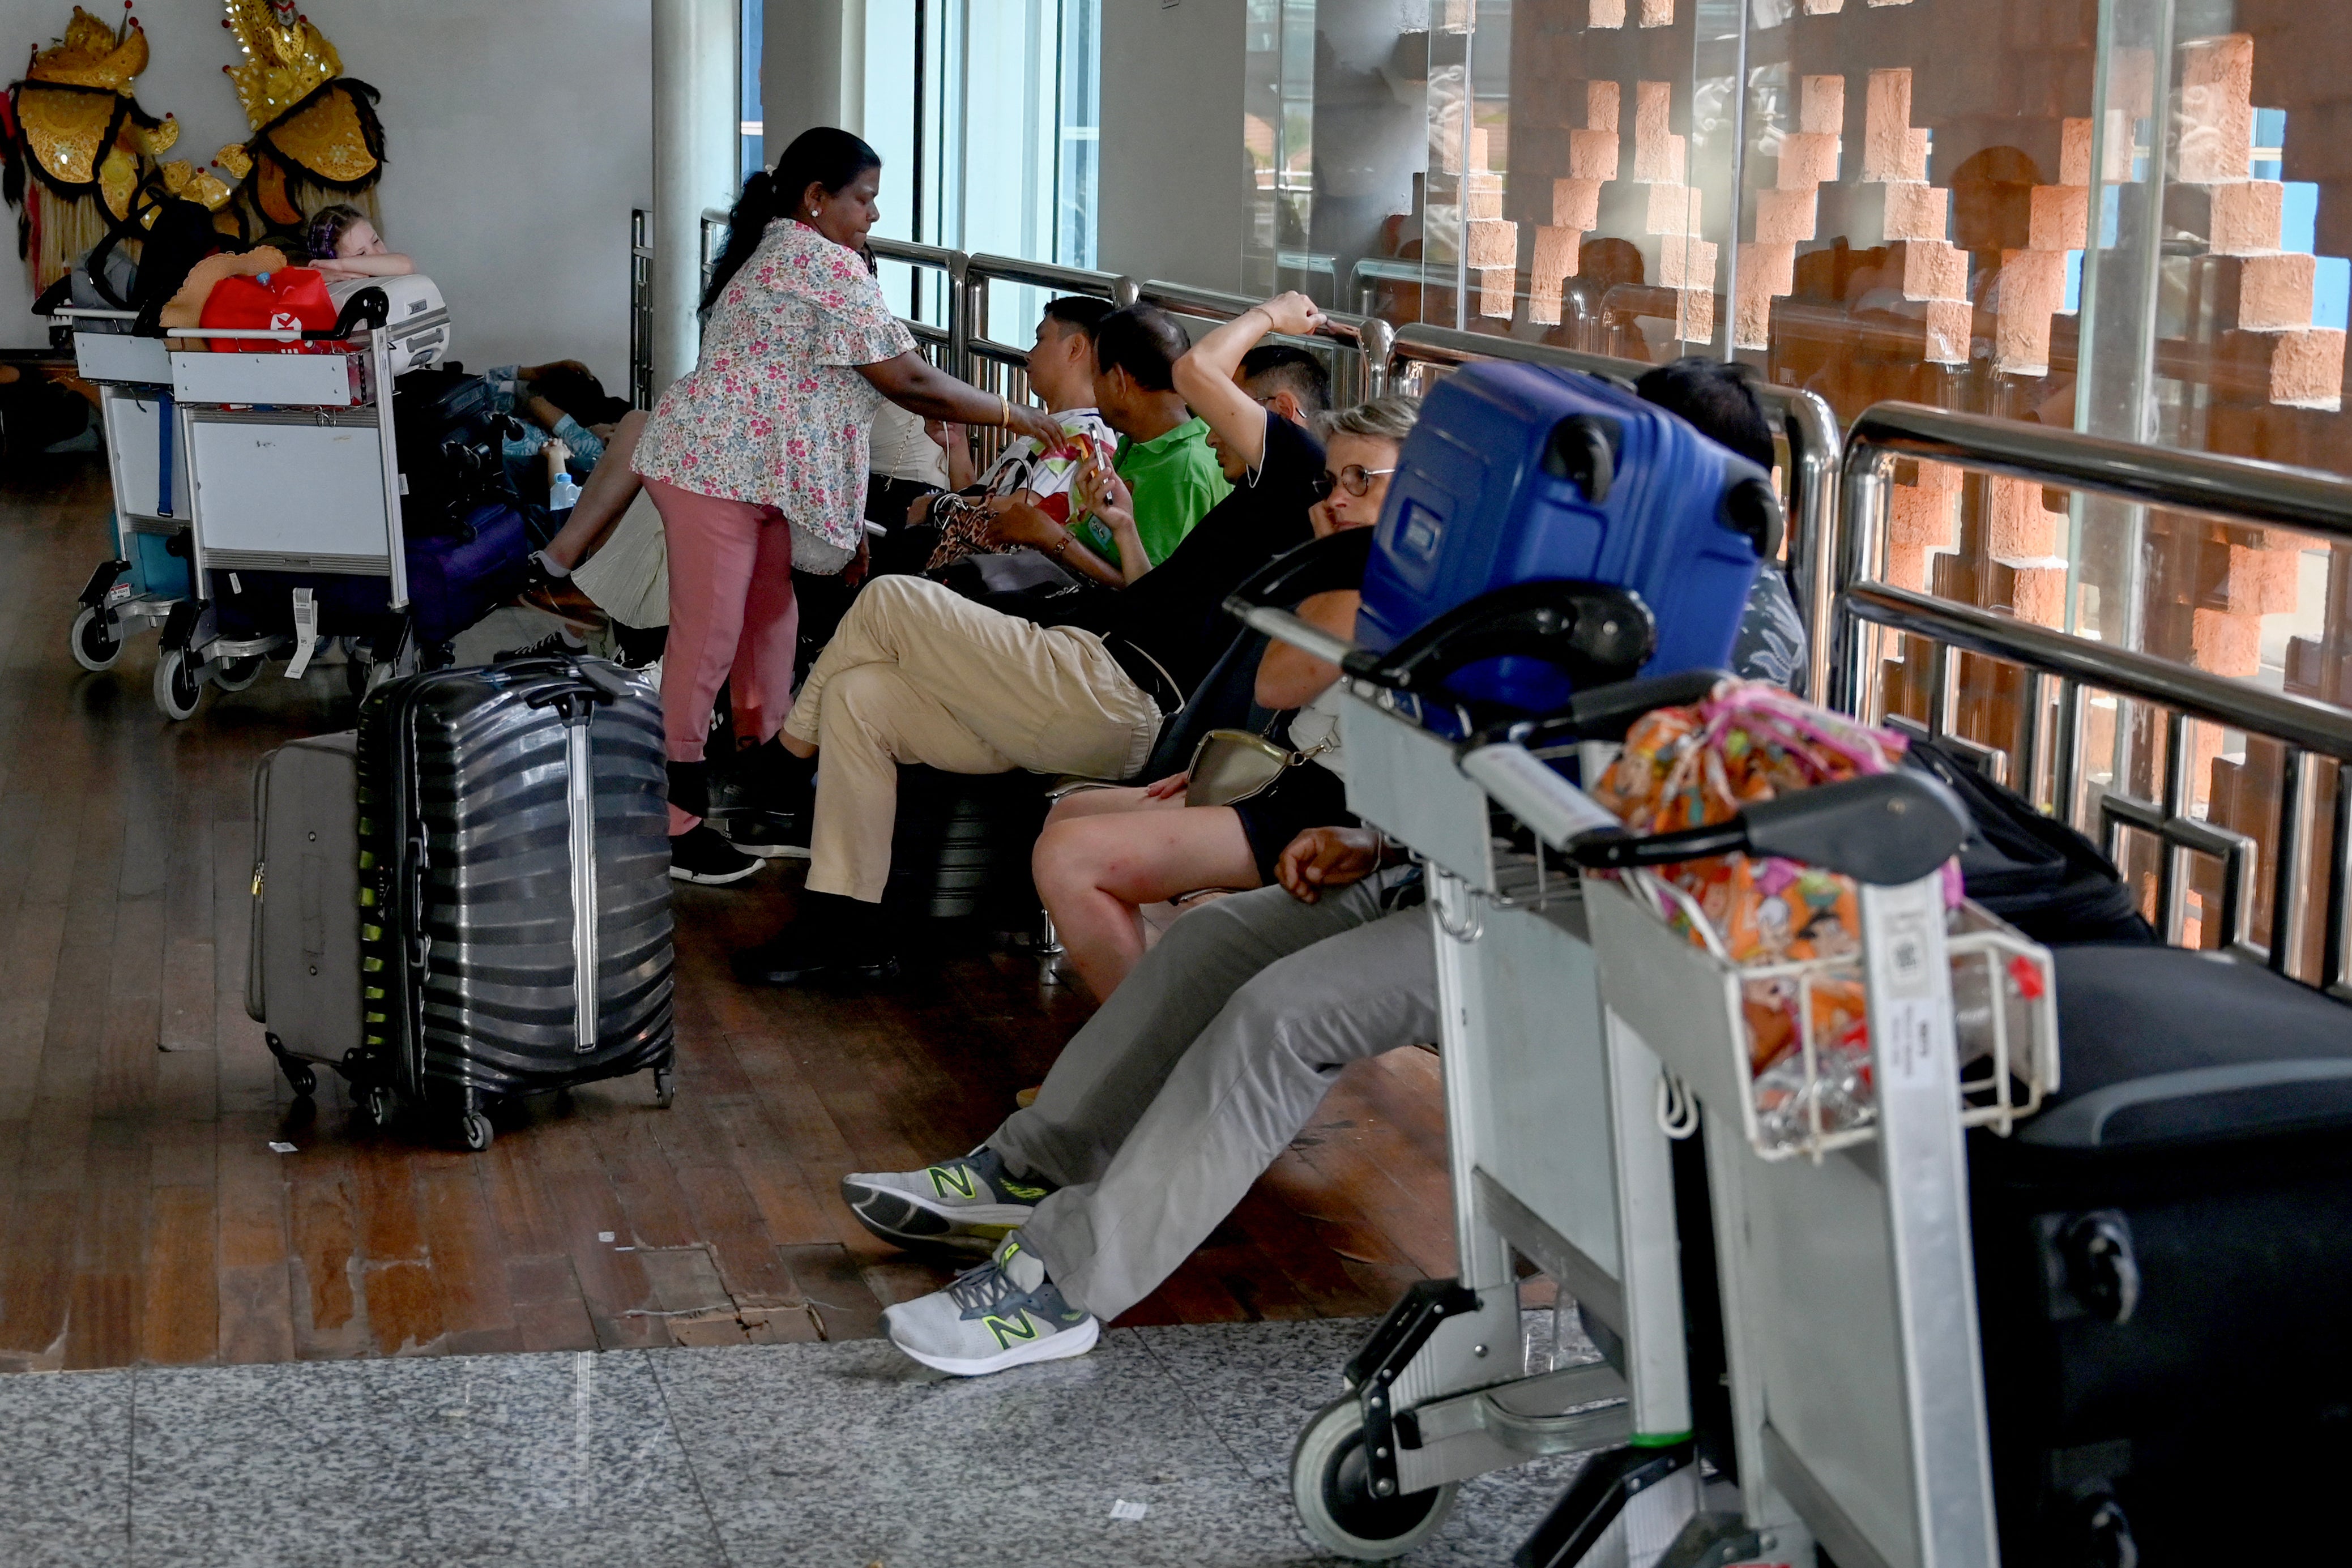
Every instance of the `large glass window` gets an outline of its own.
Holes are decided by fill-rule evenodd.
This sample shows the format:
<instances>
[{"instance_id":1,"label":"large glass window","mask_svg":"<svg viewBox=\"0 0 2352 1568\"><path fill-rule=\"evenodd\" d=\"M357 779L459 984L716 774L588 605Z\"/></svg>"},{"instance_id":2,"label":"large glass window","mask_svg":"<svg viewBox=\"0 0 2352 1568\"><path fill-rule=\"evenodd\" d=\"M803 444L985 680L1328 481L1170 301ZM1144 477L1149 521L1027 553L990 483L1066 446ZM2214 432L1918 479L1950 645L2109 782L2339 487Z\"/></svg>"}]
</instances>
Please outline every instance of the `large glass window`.
<instances>
[{"instance_id":1,"label":"large glass window","mask_svg":"<svg viewBox=\"0 0 2352 1568\"><path fill-rule=\"evenodd\" d=\"M1084 267L1095 262L1099 121L1099 0L866 0L866 133L889 169L880 235L971 251ZM938 319L943 308L937 278L922 279L903 267L885 266L885 279L895 303L925 319ZM1034 291L999 288L992 304L991 336L1025 339L1044 298Z\"/></svg>"},{"instance_id":2,"label":"large glass window","mask_svg":"<svg viewBox=\"0 0 2352 1568\"><path fill-rule=\"evenodd\" d=\"M764 0L742 0L739 10L740 116L740 172L744 179L766 166L761 71L763 56Z\"/></svg>"},{"instance_id":3,"label":"large glass window","mask_svg":"<svg viewBox=\"0 0 2352 1568\"><path fill-rule=\"evenodd\" d=\"M1774 382L1816 391L1843 419L1889 398L2185 447L2352 472L2352 429L2342 409L2352 269L2352 172L2327 9L2284 0L1246 0L1242 151L1255 177L1243 276L1385 318L1533 338L1648 361L1695 351L1740 359ZM1878 556L1888 581L2326 701L2352 703L2352 553L2273 530L2235 528L1906 463ZM2255 936L2265 936L2281 754L2219 726L2190 726L2177 755L2159 716L2095 697L2083 742L2094 788L2156 800L2177 768L2184 810L2260 843ZM2054 721L2011 670L1959 657L1952 714L1961 735L2011 751ZM1920 645L1886 638L1874 685L1894 713L1926 716L1937 667ZM2210 942L2220 862L2200 861L2191 931ZM2152 877L2154 845L2126 843L2126 870Z\"/></svg>"}]
</instances>

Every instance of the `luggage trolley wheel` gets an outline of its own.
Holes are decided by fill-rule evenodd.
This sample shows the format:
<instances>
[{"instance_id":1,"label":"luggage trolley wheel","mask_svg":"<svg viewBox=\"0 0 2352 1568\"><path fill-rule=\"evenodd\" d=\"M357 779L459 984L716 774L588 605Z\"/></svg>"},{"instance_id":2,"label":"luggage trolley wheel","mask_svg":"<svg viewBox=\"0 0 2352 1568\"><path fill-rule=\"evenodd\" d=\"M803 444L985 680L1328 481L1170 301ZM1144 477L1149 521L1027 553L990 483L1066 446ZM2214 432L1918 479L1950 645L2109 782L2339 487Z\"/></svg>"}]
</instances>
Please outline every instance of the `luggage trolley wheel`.
<instances>
[{"instance_id":1,"label":"luggage trolley wheel","mask_svg":"<svg viewBox=\"0 0 2352 1568\"><path fill-rule=\"evenodd\" d=\"M379 1129L388 1128L397 1113L398 1103L396 1094L388 1084L373 1083L366 1086L361 1092L361 1109L372 1125Z\"/></svg>"},{"instance_id":2,"label":"luggage trolley wheel","mask_svg":"<svg viewBox=\"0 0 2352 1568\"><path fill-rule=\"evenodd\" d=\"M109 670L118 662L126 643L111 614L100 606L82 606L73 621L69 635L72 654L79 667L94 673Z\"/></svg>"},{"instance_id":3,"label":"luggage trolley wheel","mask_svg":"<svg viewBox=\"0 0 2352 1568\"><path fill-rule=\"evenodd\" d=\"M656 1107L667 1110L673 1105L676 1095L673 1069L667 1067L654 1069L654 1096Z\"/></svg>"},{"instance_id":4,"label":"luggage trolley wheel","mask_svg":"<svg viewBox=\"0 0 2352 1568\"><path fill-rule=\"evenodd\" d=\"M173 648L163 651L156 666L153 688L157 706L167 717L182 722L194 715L201 700L204 683L196 665L191 664L185 649Z\"/></svg>"},{"instance_id":5,"label":"luggage trolley wheel","mask_svg":"<svg viewBox=\"0 0 2352 1568\"><path fill-rule=\"evenodd\" d=\"M1359 1396L1351 1392L1327 1405L1308 1424L1295 1448L1291 1469L1291 1492L1305 1529L1317 1542L1341 1556L1360 1562L1398 1557L1432 1539L1449 1514L1457 1491L1456 1482L1391 1499L1373 1493L1363 1448L1362 1410Z\"/></svg>"},{"instance_id":6,"label":"luggage trolley wheel","mask_svg":"<svg viewBox=\"0 0 2352 1568\"><path fill-rule=\"evenodd\" d=\"M463 1145L470 1152L484 1152L490 1146L494 1136L494 1129L488 1116L478 1109L464 1113L459 1121L458 1129Z\"/></svg>"},{"instance_id":7,"label":"luggage trolley wheel","mask_svg":"<svg viewBox=\"0 0 2352 1568\"><path fill-rule=\"evenodd\" d=\"M223 662L211 678L214 684L225 692L240 692L251 686L263 672L267 657L260 653Z\"/></svg>"}]
</instances>

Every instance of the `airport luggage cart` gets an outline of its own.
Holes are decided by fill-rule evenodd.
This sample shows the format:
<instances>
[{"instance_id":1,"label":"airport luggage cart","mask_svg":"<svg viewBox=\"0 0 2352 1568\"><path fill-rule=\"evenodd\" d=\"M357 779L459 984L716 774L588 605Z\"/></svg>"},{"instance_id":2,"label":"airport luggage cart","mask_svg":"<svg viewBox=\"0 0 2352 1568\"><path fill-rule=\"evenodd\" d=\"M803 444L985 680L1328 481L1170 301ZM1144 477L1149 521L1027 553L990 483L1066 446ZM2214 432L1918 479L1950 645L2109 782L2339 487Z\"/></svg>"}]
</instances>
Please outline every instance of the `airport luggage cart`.
<instances>
[{"instance_id":1,"label":"airport luggage cart","mask_svg":"<svg viewBox=\"0 0 2352 1568\"><path fill-rule=\"evenodd\" d=\"M317 579L380 578L388 580L387 610L398 617L409 601L394 414L393 333L381 319L359 328L347 320L331 331L205 328L172 330L169 361L180 447L186 460L194 592L166 627L153 687L159 709L175 720L192 716L207 684L233 691L251 683L268 660L285 658L289 675L300 675L326 633L342 633L320 584L291 587L292 630L241 634L222 623L211 574L278 573ZM415 664L413 640L397 632L387 647L352 646L353 693ZM278 344L320 343L327 351L306 353L218 347L222 343Z\"/></svg>"},{"instance_id":2,"label":"airport luggage cart","mask_svg":"<svg viewBox=\"0 0 2352 1568\"><path fill-rule=\"evenodd\" d=\"M1590 1525L1617 1563L1648 1563L1699 1507L1668 1138L1658 1124L1659 1064L1626 1034L1608 1028L1576 884L1497 841L1493 801L1458 766L1455 746L1391 711L1374 688L1357 683L1341 707L1350 807L1364 821L1412 848L1425 868L1437 956L1444 1081L1460 1277L1415 1284L1348 1364L1348 1390L1312 1420L1293 1454L1292 1493L1309 1534L1336 1553L1365 1560L1397 1556L1436 1533L1461 1480L1543 1455L1603 1449L1579 1487L1595 1497ZM1528 1364L1515 1256L1551 1278L1604 1354L1601 1362L1560 1367Z\"/></svg>"},{"instance_id":3,"label":"airport luggage cart","mask_svg":"<svg viewBox=\"0 0 2352 1568\"><path fill-rule=\"evenodd\" d=\"M169 354L163 339L131 334L136 311L68 305L50 313L72 327L78 374L99 388L100 423L114 506L110 554L94 570L78 600L68 643L78 664L96 673L117 664L131 634L165 623L175 607L190 596L189 488L185 463L180 459Z\"/></svg>"},{"instance_id":4,"label":"airport luggage cart","mask_svg":"<svg viewBox=\"0 0 2352 1568\"><path fill-rule=\"evenodd\" d=\"M1416 1286L1348 1366L1349 1391L1311 1423L1294 1457L1293 1495L1311 1535L1347 1556L1392 1557L1433 1534L1460 1479L1536 1453L1626 1444L1595 1460L1521 1559L1542 1565L1803 1560L1817 1540L1842 1563L1975 1568L1997 1562L1961 1135L1968 1123L2006 1125L2056 1086L2055 1009L2047 984L2004 988L2014 960L2048 967L2048 955L1971 906L1948 947L1941 869L1966 834L1966 813L1937 783L1902 771L1755 806L1729 825L1635 841L1526 742L1601 767L1606 740L1648 707L1694 700L1718 677L1706 674L1586 688L1570 715L1454 744L1419 725L1412 663L1442 667L1444 628L1376 658L1267 606L1281 595L1253 582L1230 606L1256 628L1339 664L1352 676L1341 714L1352 810L1417 853L1431 880L1461 1279ZM1563 881L1571 867L1661 864L1746 848L1840 870L1863 883L1860 976L1868 998L1877 1094L1869 1114L1825 1127L1820 1062L1808 1040L1799 1121L1759 1124L1740 988L1759 974L1692 944L1614 881ZM1708 1511L1695 1465L1665 1124L1676 1092L1703 1107L1740 1484L1738 1511ZM1513 1251L1551 1275L1576 1301L1605 1363L1538 1374L1488 1358L1516 1321ZM1963 1082L1955 1040L1955 977L1990 1059Z\"/></svg>"},{"instance_id":5,"label":"airport luggage cart","mask_svg":"<svg viewBox=\"0 0 2352 1568\"><path fill-rule=\"evenodd\" d=\"M1635 882L1585 878L1583 908L1615 1040L1637 1040L1703 1108L1745 1525L1777 1561L1790 1561L1789 1542L1810 1535L1844 1568L1992 1568L1999 1559L1972 1256L1964 1128L2006 1129L2057 1087L2056 1021L2048 953L1970 904L1948 926L1940 868L1966 834L1966 812L1935 783L1906 770L1822 788L1752 807L1730 823L1636 841L1551 768L1514 744L1469 753L1462 766L1542 840L1585 867L1647 865L1734 851L1780 855L1845 872L1860 883L1861 960L1812 960L1807 969L1857 971L1868 1000L1872 1093L1868 1115L1831 1124L1823 1113L1832 1071L1801 1030L1804 1080L1780 1120L1759 1115L1742 989L1771 971L1741 967L1668 925Z\"/></svg>"}]
</instances>

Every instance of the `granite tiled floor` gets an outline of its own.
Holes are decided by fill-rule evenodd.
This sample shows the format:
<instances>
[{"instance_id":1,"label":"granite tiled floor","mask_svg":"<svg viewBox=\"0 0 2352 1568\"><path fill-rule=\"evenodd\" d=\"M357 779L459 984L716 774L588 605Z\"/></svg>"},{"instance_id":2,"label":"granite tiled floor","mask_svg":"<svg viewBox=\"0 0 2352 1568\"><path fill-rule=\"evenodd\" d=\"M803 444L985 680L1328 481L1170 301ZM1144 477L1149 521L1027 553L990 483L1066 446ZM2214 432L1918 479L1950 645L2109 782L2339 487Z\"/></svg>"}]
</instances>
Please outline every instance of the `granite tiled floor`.
<instances>
[{"instance_id":1,"label":"granite tiled floor","mask_svg":"<svg viewBox=\"0 0 2352 1568\"><path fill-rule=\"evenodd\" d=\"M1325 1321L1118 1330L1090 1356L971 1382L924 1375L880 1342L383 1360L0 1377L0 1421L12 1461L0 1469L0 1562L16 1565L337 1565L495 1563L625 1568L1269 1568L1325 1563L1298 1533L1286 1489L1289 1446L1308 1415L1337 1389L1337 1369L1367 1324ZM1468 1484L1443 1536L1406 1563L1450 1566L1504 1562L1574 1473L1570 1458ZM1113 1519L1118 1501L1147 1505L1142 1520Z\"/></svg>"}]
</instances>

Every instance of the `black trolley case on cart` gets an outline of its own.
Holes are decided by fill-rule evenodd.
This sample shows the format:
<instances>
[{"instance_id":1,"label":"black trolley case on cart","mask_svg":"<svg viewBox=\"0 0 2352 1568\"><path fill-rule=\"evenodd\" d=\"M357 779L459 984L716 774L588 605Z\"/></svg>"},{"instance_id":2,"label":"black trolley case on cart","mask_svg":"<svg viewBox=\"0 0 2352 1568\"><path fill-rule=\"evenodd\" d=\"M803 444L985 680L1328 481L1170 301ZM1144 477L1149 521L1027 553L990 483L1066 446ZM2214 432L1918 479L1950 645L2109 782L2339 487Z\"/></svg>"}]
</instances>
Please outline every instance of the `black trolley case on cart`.
<instances>
[{"instance_id":1,"label":"black trolley case on cart","mask_svg":"<svg viewBox=\"0 0 2352 1568\"><path fill-rule=\"evenodd\" d=\"M310 1062L331 1063L352 1081L372 1120L387 1124L404 1100L454 1116L467 1148L486 1148L493 1131L486 1110L498 1100L653 1070L656 1103L670 1103L674 1011L664 752L657 699L648 686L601 660L549 659L424 674L383 685L363 704L357 737L297 743L268 758L257 790L254 1005L296 1090L308 1091ZM320 962L320 951L356 939L357 1005L349 1001L349 963ZM336 794L329 772L347 754L351 793ZM349 861L331 851L337 837L356 846Z\"/></svg>"}]
</instances>

